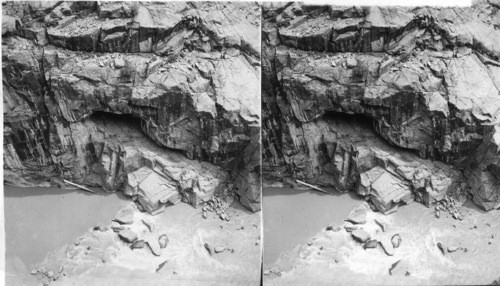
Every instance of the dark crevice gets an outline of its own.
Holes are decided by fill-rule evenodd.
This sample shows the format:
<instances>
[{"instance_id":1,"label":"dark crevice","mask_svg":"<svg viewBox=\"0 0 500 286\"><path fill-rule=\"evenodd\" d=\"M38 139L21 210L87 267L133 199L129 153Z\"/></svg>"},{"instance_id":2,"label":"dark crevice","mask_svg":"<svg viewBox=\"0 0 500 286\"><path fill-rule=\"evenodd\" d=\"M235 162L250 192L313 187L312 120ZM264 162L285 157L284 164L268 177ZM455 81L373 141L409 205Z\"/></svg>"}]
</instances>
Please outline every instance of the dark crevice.
<instances>
[{"instance_id":1,"label":"dark crevice","mask_svg":"<svg viewBox=\"0 0 500 286\"><path fill-rule=\"evenodd\" d=\"M399 152L409 152L418 156L418 150L403 147L395 144L391 142L378 133L377 130L378 121L368 116L361 114L351 114L339 112L331 111L326 111L323 115L315 119L314 122L320 121L320 120L341 122L347 125L355 124L362 127L367 130L369 130L381 140L381 141L395 149Z\"/></svg>"},{"instance_id":2,"label":"dark crevice","mask_svg":"<svg viewBox=\"0 0 500 286\"><path fill-rule=\"evenodd\" d=\"M184 150L167 147L161 144L160 144L150 137L148 135L144 130L146 127L146 122L139 117L131 114L120 114L102 111L97 111L83 120L90 120L102 124L106 124L106 122L123 125L127 126L129 128L134 129L141 133L148 141L157 146L163 149L176 153L180 154L187 157Z\"/></svg>"},{"instance_id":3,"label":"dark crevice","mask_svg":"<svg viewBox=\"0 0 500 286\"><path fill-rule=\"evenodd\" d=\"M353 122L367 128L374 129L375 120L369 117L362 114L351 114L333 111L326 111L323 115L319 117L314 120L316 122L323 119L330 120L349 122Z\"/></svg>"},{"instance_id":4,"label":"dark crevice","mask_svg":"<svg viewBox=\"0 0 500 286\"><path fill-rule=\"evenodd\" d=\"M108 112L100 111L96 111L90 116L84 120L106 121L123 123L130 127L135 128L133 129L141 130L141 127L142 119L133 115L129 114L117 114Z\"/></svg>"}]
</instances>

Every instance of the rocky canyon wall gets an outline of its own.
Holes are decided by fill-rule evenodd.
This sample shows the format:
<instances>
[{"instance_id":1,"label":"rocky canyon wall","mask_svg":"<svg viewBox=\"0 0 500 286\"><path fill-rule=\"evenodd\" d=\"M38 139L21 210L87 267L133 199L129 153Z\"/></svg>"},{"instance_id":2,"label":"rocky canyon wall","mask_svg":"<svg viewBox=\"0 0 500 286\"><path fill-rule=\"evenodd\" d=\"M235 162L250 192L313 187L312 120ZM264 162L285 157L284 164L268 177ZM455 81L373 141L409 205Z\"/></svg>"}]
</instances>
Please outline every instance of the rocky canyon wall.
<instances>
[{"instance_id":1,"label":"rocky canyon wall","mask_svg":"<svg viewBox=\"0 0 500 286\"><path fill-rule=\"evenodd\" d=\"M291 3L278 7L268 7L263 9L263 68L262 89L264 174L271 180L283 175L290 176L323 186L332 186L341 191L356 191L371 201L373 206L386 213L402 202L421 201L428 205L437 200L441 200L446 193L467 194L483 209L488 210L500 207L500 6L498 1L477 1L469 8L337 7Z\"/></svg>"},{"instance_id":2,"label":"rocky canyon wall","mask_svg":"<svg viewBox=\"0 0 500 286\"><path fill-rule=\"evenodd\" d=\"M169 203L175 203L182 199L195 205L210 198L214 193L236 194L242 204L254 211L260 210L260 7L254 3L176 2L149 2L41 1L37 2L3 2L2 41L4 114L4 182L18 186L61 185L63 179L91 186L102 186L109 191L123 190L135 198L151 213L159 210Z\"/></svg>"}]
</instances>

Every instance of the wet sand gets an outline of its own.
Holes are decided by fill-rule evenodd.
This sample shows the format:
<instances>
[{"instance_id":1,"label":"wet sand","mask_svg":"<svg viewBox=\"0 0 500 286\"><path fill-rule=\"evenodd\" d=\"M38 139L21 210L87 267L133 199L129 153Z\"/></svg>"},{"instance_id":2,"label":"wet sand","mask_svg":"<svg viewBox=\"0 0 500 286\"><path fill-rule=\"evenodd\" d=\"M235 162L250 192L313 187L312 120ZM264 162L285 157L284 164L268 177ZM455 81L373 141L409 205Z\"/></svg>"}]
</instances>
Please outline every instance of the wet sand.
<instances>
[{"instance_id":1,"label":"wet sand","mask_svg":"<svg viewBox=\"0 0 500 286\"><path fill-rule=\"evenodd\" d=\"M263 188L264 238L264 265L274 263L283 252L290 251L296 246L307 242L310 237L329 225L339 225L354 207L362 203L364 201L352 193L341 194L333 190L329 190L333 194L327 194L316 191L311 191L297 190L290 188Z\"/></svg>"},{"instance_id":2,"label":"wet sand","mask_svg":"<svg viewBox=\"0 0 500 286\"><path fill-rule=\"evenodd\" d=\"M58 188L18 188L4 185L4 191L6 250L6 280L14 283L30 272L33 266L42 262L49 253L75 241L81 235L100 222L107 224L120 208L129 202L121 192L106 195L102 190L103 195L96 195L88 192L77 190L65 190ZM15 285L10 283L6 285Z\"/></svg>"}]
</instances>

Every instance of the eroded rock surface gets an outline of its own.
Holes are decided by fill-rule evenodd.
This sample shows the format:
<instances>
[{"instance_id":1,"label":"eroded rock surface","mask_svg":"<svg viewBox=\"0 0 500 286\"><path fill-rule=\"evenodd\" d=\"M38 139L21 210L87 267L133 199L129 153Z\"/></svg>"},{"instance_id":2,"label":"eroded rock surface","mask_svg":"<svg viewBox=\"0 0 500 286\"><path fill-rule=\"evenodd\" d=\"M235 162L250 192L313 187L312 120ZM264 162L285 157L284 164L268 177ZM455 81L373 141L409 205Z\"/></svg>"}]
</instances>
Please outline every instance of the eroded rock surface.
<instances>
[{"instance_id":1,"label":"eroded rock surface","mask_svg":"<svg viewBox=\"0 0 500 286\"><path fill-rule=\"evenodd\" d=\"M489 210L500 206L499 170L500 158L500 81L499 45L500 33L494 21L499 8L486 1L477 1L471 8L422 8L372 7L368 8L307 5L292 3L280 7L264 8L263 36L263 127L265 172L270 174L269 179L285 174L323 186L334 186L340 191L352 190L370 198L375 207L384 212L392 210L400 203L407 203L416 199L428 205L443 198L447 192L470 193L476 203L484 209Z\"/></svg>"},{"instance_id":2,"label":"eroded rock surface","mask_svg":"<svg viewBox=\"0 0 500 286\"><path fill-rule=\"evenodd\" d=\"M245 206L255 211L260 209L260 160L254 160L259 157L260 95L260 49L259 26L260 6L249 3L196 3L178 2L172 3L104 2L82 1L78 2L7 2L3 7L2 39L4 114L4 143L5 182L20 186L58 184L62 178L86 185L100 185L110 192L125 188L128 195L135 196L147 211L156 212L169 203L176 203L182 198L194 205L208 199L230 179L236 187L233 191ZM128 115L121 124L113 115Z\"/></svg>"}]
</instances>

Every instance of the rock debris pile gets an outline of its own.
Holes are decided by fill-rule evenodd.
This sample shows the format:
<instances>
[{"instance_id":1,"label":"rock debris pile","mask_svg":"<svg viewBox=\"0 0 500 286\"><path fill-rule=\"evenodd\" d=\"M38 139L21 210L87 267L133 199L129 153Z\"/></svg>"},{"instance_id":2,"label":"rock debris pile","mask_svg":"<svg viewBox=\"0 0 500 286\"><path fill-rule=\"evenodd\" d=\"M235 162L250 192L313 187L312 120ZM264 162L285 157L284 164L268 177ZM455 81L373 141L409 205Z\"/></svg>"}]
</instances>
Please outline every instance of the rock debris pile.
<instances>
[{"instance_id":1,"label":"rock debris pile","mask_svg":"<svg viewBox=\"0 0 500 286\"><path fill-rule=\"evenodd\" d=\"M230 204L230 203L216 196L206 202L202 209L203 213L202 214L203 218L207 219L207 213L209 212L213 212L222 220L230 221L230 216L226 212Z\"/></svg>"},{"instance_id":2,"label":"rock debris pile","mask_svg":"<svg viewBox=\"0 0 500 286\"><path fill-rule=\"evenodd\" d=\"M167 247L169 240L167 234L160 231L159 227L155 227L155 223L144 220L139 221L133 217L136 210L134 205L130 204L119 211L113 220L111 227L113 231L118 233L118 237L124 242L130 245L130 249L140 249L148 246L152 254L159 257L162 253L162 249ZM139 231L145 227L147 231Z\"/></svg>"},{"instance_id":3,"label":"rock debris pile","mask_svg":"<svg viewBox=\"0 0 500 286\"><path fill-rule=\"evenodd\" d=\"M387 223L376 219L369 222L378 226L382 232L380 235L378 231L373 235L364 228L368 221L367 214L370 210L367 204L362 204L361 206L354 208L345 220L344 229L351 235L352 239L361 244L364 250L377 248L380 245L383 251L389 256L394 256L394 249L399 248L402 242L401 234L396 233L391 236L385 233L387 231L388 227ZM328 231L333 231L338 232L342 228L330 226L325 229Z\"/></svg>"},{"instance_id":4,"label":"rock debris pile","mask_svg":"<svg viewBox=\"0 0 500 286\"><path fill-rule=\"evenodd\" d=\"M440 201L435 208L435 214L437 218L440 218L440 215L441 211L448 211L450 214L454 219L463 220L463 214L461 210L461 203L457 200L450 196L446 195L443 200Z\"/></svg>"},{"instance_id":5,"label":"rock debris pile","mask_svg":"<svg viewBox=\"0 0 500 286\"><path fill-rule=\"evenodd\" d=\"M30 274L33 275L37 276L37 278L41 281L43 285L48 285L50 282L58 280L61 276L66 276L66 273L64 273L64 268L62 265L57 271L49 270L45 267L40 267L36 269L31 270Z\"/></svg>"}]
</instances>

